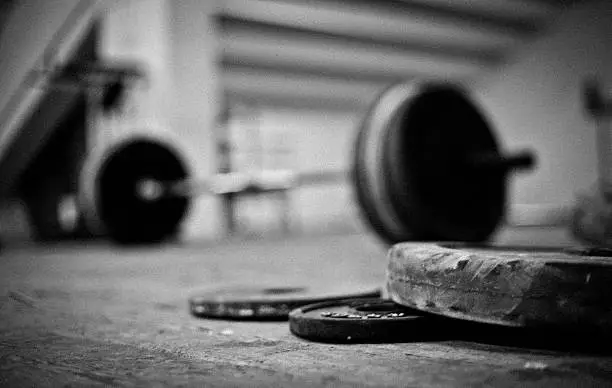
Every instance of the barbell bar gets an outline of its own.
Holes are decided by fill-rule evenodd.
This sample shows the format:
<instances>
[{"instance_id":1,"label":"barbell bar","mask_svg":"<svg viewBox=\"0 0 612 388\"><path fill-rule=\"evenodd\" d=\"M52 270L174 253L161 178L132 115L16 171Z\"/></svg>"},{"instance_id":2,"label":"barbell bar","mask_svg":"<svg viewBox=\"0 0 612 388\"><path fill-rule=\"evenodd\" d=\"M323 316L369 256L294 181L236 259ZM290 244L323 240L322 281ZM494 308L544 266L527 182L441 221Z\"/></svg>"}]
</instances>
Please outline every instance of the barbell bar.
<instances>
[{"instance_id":1,"label":"barbell bar","mask_svg":"<svg viewBox=\"0 0 612 388\"><path fill-rule=\"evenodd\" d=\"M216 174L207 179L196 180L192 179L173 181L162 181L150 178L143 178L134 185L135 194L146 201L155 201L167 197L194 197L205 194L223 195L235 193L256 192L266 192L290 189L299 184L300 179L294 174L281 171L277 173L265 174L225 173ZM484 171L507 171L530 168L534 162L533 155L527 151L513 155L500 155L489 153L484 153L480 155L473 155L470 159L458 162L465 164L466 168L472 168Z\"/></svg>"},{"instance_id":2,"label":"barbell bar","mask_svg":"<svg viewBox=\"0 0 612 388\"><path fill-rule=\"evenodd\" d=\"M205 194L223 195L227 194L252 192L254 193L269 192L289 189L297 184L299 178L290 172L280 171L277 173L270 172L257 174L235 173L224 173L216 174L207 179L189 179L174 181L162 181L151 178L144 178L135 183L134 189L136 194L145 201L154 201L159 200L165 197L185 197L190 198Z\"/></svg>"}]
</instances>

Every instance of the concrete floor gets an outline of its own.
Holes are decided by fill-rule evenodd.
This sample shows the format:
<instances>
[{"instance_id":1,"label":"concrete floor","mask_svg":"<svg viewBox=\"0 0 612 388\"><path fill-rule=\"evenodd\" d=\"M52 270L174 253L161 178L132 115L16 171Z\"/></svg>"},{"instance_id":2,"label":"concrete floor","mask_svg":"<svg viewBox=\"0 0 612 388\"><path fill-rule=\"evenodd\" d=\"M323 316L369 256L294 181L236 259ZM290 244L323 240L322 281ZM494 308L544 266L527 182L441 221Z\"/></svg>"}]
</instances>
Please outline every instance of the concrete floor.
<instances>
[{"instance_id":1,"label":"concrete floor","mask_svg":"<svg viewBox=\"0 0 612 388\"><path fill-rule=\"evenodd\" d=\"M234 322L198 319L190 315L187 306L188 297L208 288L231 284L287 286L303 286L326 291L367 290L385 283L385 248L371 236L359 234L268 240L233 240L222 243L190 243L147 248L121 248L108 244L27 246L8 248L0 254L0 386L311 386L557 386L612 386L612 356L564 350L536 349L454 340L451 326L447 334L448 339L394 344L334 345L309 342L295 337L290 333L286 322ZM529 231L522 234L501 234L501 241L514 243L535 240L541 245L554 240L564 244L557 234L542 234L537 238Z\"/></svg>"}]
</instances>

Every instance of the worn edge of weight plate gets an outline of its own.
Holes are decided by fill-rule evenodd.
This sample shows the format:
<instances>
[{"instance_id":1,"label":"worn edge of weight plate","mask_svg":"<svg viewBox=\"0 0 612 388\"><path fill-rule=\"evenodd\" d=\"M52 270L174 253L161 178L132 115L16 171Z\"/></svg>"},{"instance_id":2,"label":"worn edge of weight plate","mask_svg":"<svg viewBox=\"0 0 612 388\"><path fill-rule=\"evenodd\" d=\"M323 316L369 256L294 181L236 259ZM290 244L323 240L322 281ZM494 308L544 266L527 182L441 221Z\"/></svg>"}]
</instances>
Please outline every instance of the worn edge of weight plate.
<instances>
[{"instance_id":1,"label":"worn edge of weight plate","mask_svg":"<svg viewBox=\"0 0 612 388\"><path fill-rule=\"evenodd\" d=\"M317 294L313 292L299 292L294 295L271 295L259 294L255 292L276 287L255 287L241 289L246 293L252 291L255 295L215 296L215 291L233 290L229 288L211 289L203 296L197 295L191 296L188 300L189 308L192 315L199 318L230 320L248 320L252 321L279 320L287 320L290 311L303 306L328 302L333 302L351 299L359 299L378 298L382 297L383 289L379 287L365 290L346 293ZM205 311L196 311L199 306L205 307Z\"/></svg>"},{"instance_id":2,"label":"worn edge of weight plate","mask_svg":"<svg viewBox=\"0 0 612 388\"><path fill-rule=\"evenodd\" d=\"M559 251L559 259L523 260L517 257L478 253L449 248L435 244L400 243L393 246L388 252L387 291L390 298L397 303L423 311L463 320L517 327L552 326L577 327L593 327L609 331L612 327L612 302L607 302L604 306L583 304L582 298L593 297L588 293L590 273L583 279L584 293L572 293L571 287L580 286L577 275L569 273L561 263L573 266L588 263L601 268L602 272L593 272L594 276L604 277L612 293L612 266L604 267L608 263L612 264L612 259L603 260L597 257L580 257ZM570 286L569 290L546 289L545 285L551 283L563 286ZM609 293L601 294L603 301Z\"/></svg>"},{"instance_id":3,"label":"worn edge of weight plate","mask_svg":"<svg viewBox=\"0 0 612 388\"><path fill-rule=\"evenodd\" d=\"M411 95L418 86L413 83L399 83L389 87L380 93L361 120L354 147L354 153L352 171L352 178L355 198L359 204L360 215L369 225L383 242L387 244L393 244L407 240L415 240L413 232L403 224L401 220L395 219L390 211L386 200L375 200L384 193L380 191L384 187L375 185L372 179L377 177L369 168L381 167L375 157L371 161L373 151L370 147L375 146L375 151L380 151L382 137L380 131L388 130L388 122L397 115L397 110L407 96ZM378 131L378 136L374 136L375 142L371 142L373 129ZM376 126L375 122L380 122Z\"/></svg>"}]
</instances>

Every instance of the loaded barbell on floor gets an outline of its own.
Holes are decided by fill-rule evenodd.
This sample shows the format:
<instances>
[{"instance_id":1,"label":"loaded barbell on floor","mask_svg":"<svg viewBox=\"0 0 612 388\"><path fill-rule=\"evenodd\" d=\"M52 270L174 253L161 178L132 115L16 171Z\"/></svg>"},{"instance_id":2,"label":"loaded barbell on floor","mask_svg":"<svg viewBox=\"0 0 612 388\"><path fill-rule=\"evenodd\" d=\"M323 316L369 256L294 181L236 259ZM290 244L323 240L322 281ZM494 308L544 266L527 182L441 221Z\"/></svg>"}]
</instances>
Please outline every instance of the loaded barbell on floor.
<instances>
[{"instance_id":1,"label":"loaded barbell on floor","mask_svg":"<svg viewBox=\"0 0 612 388\"><path fill-rule=\"evenodd\" d=\"M490 126L466 92L456 85L415 83L397 85L384 92L366 115L358 132L351 175L358 205L370 227L387 243L414 240L481 241L488 239L503 218L505 211L506 179L510 172L531 167L535 159L529 151L507 156L500 153ZM141 136L122 142L106 151L94 171L93 206L107 234L116 241L131 243L150 243L162 240L176 233L189 208L191 198L203 193L224 194L235 192L277 190L289 188L297 182L290 176L253 180L239 174L222 174L200 181L191 179L186 164L173 147L161 141Z\"/></svg>"}]
</instances>

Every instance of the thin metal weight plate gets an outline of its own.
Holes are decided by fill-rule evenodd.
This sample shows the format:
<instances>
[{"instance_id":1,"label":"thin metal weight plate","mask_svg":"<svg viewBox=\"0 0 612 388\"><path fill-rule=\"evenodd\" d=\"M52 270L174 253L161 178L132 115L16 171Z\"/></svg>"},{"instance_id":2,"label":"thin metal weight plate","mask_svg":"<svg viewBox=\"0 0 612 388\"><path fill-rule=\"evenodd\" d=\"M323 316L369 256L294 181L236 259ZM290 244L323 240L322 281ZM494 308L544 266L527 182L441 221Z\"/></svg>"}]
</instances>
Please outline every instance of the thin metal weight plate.
<instances>
[{"instance_id":1,"label":"thin metal weight plate","mask_svg":"<svg viewBox=\"0 0 612 388\"><path fill-rule=\"evenodd\" d=\"M363 291L355 290L343 290L339 292L318 292L305 287L248 287L228 287L211 290L196 296L192 296L189 300L190 311L195 317L235 320L287 320L290 311L301 306L328 301L341 300L348 298L370 298L381 296L381 289L375 289Z\"/></svg>"},{"instance_id":2,"label":"thin metal weight plate","mask_svg":"<svg viewBox=\"0 0 612 388\"><path fill-rule=\"evenodd\" d=\"M314 341L336 343L367 343L398 342L414 340L422 341L428 338L435 332L436 320L417 311L400 305L388 300L377 298L369 299L349 299L308 305L294 310L289 314L290 331L297 336Z\"/></svg>"}]
</instances>

